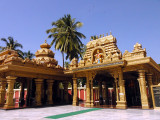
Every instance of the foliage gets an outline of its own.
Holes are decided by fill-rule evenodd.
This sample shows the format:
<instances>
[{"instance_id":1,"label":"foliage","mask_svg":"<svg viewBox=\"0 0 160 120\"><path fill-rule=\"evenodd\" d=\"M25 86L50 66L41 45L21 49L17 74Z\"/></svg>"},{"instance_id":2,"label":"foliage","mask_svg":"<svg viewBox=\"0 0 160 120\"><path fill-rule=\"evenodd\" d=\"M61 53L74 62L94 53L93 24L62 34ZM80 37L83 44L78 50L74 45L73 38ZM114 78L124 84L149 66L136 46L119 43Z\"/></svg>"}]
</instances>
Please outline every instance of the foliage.
<instances>
[{"instance_id":1,"label":"foliage","mask_svg":"<svg viewBox=\"0 0 160 120\"><path fill-rule=\"evenodd\" d=\"M24 52L24 58L27 58L31 60L35 55L34 54L30 52L30 49L28 52Z\"/></svg>"},{"instance_id":2,"label":"foliage","mask_svg":"<svg viewBox=\"0 0 160 120\"><path fill-rule=\"evenodd\" d=\"M20 87L20 83L19 82L15 82L14 87L14 89L19 89Z\"/></svg>"},{"instance_id":3,"label":"foliage","mask_svg":"<svg viewBox=\"0 0 160 120\"><path fill-rule=\"evenodd\" d=\"M78 86L80 87L80 82L82 85L83 88L86 83L86 78L78 78L77 81Z\"/></svg>"},{"instance_id":4,"label":"foliage","mask_svg":"<svg viewBox=\"0 0 160 120\"><path fill-rule=\"evenodd\" d=\"M59 89L64 89L63 83L61 81L59 84Z\"/></svg>"},{"instance_id":5,"label":"foliage","mask_svg":"<svg viewBox=\"0 0 160 120\"><path fill-rule=\"evenodd\" d=\"M72 86L71 82L69 82L68 87L68 88L72 88Z\"/></svg>"},{"instance_id":6,"label":"foliage","mask_svg":"<svg viewBox=\"0 0 160 120\"><path fill-rule=\"evenodd\" d=\"M85 53L87 48L86 45L83 45L81 53L82 57L84 57Z\"/></svg>"},{"instance_id":7,"label":"foliage","mask_svg":"<svg viewBox=\"0 0 160 120\"><path fill-rule=\"evenodd\" d=\"M97 38L97 36L95 35L90 37L92 38L90 39L96 40Z\"/></svg>"},{"instance_id":8,"label":"foliage","mask_svg":"<svg viewBox=\"0 0 160 120\"><path fill-rule=\"evenodd\" d=\"M69 62L65 61L65 65L64 63L65 68L69 68Z\"/></svg>"},{"instance_id":9,"label":"foliage","mask_svg":"<svg viewBox=\"0 0 160 120\"><path fill-rule=\"evenodd\" d=\"M78 21L76 23L75 19L76 18L72 19L70 14L66 15L63 15L65 16L59 19L55 22L52 23L53 28L50 29L46 31L49 35L48 38L53 38L51 45L55 44L54 45L56 46L54 46L56 50L60 50L63 56L63 68L64 66L64 53L66 53L67 54L66 59L70 58L68 59L72 60L75 56L77 58L82 57L81 52L83 44L82 43L80 39L82 38L86 38L83 34L77 31L78 28L82 27L83 24L82 23Z\"/></svg>"},{"instance_id":10,"label":"foliage","mask_svg":"<svg viewBox=\"0 0 160 120\"><path fill-rule=\"evenodd\" d=\"M17 41L12 38L14 37L8 37L8 41L6 38L1 38L1 41L5 42L6 46L5 44L5 47L0 46L0 51L3 51L9 49L14 50L18 52L19 56L23 58L23 52L19 49L17 48L21 48L22 49L23 48L22 44L18 43Z\"/></svg>"}]
</instances>

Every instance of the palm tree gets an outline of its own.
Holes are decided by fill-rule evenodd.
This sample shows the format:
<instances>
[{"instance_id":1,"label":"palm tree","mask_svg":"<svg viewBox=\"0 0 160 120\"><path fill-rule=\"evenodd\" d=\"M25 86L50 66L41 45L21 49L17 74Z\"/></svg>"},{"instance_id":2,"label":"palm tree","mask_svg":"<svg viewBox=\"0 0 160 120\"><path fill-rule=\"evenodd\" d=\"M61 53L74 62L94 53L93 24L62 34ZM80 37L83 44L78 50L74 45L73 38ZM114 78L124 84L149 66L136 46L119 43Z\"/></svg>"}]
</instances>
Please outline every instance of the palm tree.
<instances>
[{"instance_id":1,"label":"palm tree","mask_svg":"<svg viewBox=\"0 0 160 120\"><path fill-rule=\"evenodd\" d=\"M64 66L66 67L64 68L69 68L69 62L66 61Z\"/></svg>"},{"instance_id":2,"label":"palm tree","mask_svg":"<svg viewBox=\"0 0 160 120\"><path fill-rule=\"evenodd\" d=\"M53 37L53 39L51 43L51 45L55 44L55 48L56 50L60 50L62 54L63 58L63 69L64 67L64 53L66 53L68 57L65 58L73 58L70 56L79 55L75 57L77 57L81 56L80 54L80 50L83 45L80 39L83 38L87 38L83 34L77 31L78 28L82 27L83 24L82 23L78 21L76 23L75 19L76 18L72 19L70 14L66 15L63 15L65 16L61 18L55 22L52 23L52 27L53 25L54 27L46 31L46 32L51 34L47 37L49 38Z\"/></svg>"},{"instance_id":3,"label":"palm tree","mask_svg":"<svg viewBox=\"0 0 160 120\"><path fill-rule=\"evenodd\" d=\"M35 55L34 54L30 52L30 49L28 52L24 52L24 58L27 58L31 60Z\"/></svg>"},{"instance_id":4,"label":"palm tree","mask_svg":"<svg viewBox=\"0 0 160 120\"><path fill-rule=\"evenodd\" d=\"M5 42L6 46L5 44L5 47L0 46L0 50L3 51L9 49L17 51L20 57L24 56L23 55L23 52L19 49L16 48L23 48L22 44L18 43L17 41L12 38L14 37L8 37L8 41L6 38L1 38L1 41Z\"/></svg>"},{"instance_id":5,"label":"palm tree","mask_svg":"<svg viewBox=\"0 0 160 120\"><path fill-rule=\"evenodd\" d=\"M2 52L2 48L0 46L0 52Z\"/></svg>"}]
</instances>

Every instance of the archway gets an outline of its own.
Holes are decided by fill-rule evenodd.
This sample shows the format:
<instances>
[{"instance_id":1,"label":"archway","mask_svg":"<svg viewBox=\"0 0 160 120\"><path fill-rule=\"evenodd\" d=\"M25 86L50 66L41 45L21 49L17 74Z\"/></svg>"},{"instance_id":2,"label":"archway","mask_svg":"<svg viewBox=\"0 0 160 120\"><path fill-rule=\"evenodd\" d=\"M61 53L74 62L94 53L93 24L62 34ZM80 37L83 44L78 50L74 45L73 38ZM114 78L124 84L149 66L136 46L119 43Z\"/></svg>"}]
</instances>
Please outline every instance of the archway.
<instances>
[{"instance_id":1,"label":"archway","mask_svg":"<svg viewBox=\"0 0 160 120\"><path fill-rule=\"evenodd\" d=\"M94 79L93 84L94 82L94 87L96 87L97 85L98 89L98 99L96 99L97 97L96 98L97 94L95 89L94 91L94 97L95 105L103 105L103 107L115 107L116 103L116 93L114 79L108 72L104 71L102 72L97 74Z\"/></svg>"}]
</instances>

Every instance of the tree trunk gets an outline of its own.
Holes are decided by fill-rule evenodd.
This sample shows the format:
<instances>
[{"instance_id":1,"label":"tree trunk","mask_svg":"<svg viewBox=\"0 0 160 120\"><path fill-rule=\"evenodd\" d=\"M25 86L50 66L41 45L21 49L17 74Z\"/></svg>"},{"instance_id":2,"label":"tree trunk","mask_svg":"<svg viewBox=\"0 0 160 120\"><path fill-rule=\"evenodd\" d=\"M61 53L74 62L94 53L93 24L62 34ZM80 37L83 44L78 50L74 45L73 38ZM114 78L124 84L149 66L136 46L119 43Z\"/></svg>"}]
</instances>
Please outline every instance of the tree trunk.
<instances>
[{"instance_id":1,"label":"tree trunk","mask_svg":"<svg viewBox=\"0 0 160 120\"><path fill-rule=\"evenodd\" d=\"M62 52L63 64L63 69L64 67L64 53Z\"/></svg>"}]
</instances>

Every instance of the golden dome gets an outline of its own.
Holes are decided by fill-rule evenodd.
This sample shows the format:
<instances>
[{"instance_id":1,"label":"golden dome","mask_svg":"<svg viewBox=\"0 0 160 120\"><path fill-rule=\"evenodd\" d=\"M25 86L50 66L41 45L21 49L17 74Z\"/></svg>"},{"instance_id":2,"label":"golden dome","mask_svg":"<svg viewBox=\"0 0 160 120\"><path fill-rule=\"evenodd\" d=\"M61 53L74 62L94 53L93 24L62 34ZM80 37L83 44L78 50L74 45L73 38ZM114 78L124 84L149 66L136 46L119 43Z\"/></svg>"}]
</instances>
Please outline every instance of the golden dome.
<instances>
[{"instance_id":1,"label":"golden dome","mask_svg":"<svg viewBox=\"0 0 160 120\"><path fill-rule=\"evenodd\" d=\"M56 68L54 67L57 66L58 62L54 59L55 52L54 54L52 50L50 50L51 46L47 43L46 44L46 40L45 43L44 43L40 45L41 49L40 50L36 50L38 51L35 53L36 58L35 59L36 61L40 61L42 63L46 63L48 67Z\"/></svg>"},{"instance_id":2,"label":"golden dome","mask_svg":"<svg viewBox=\"0 0 160 120\"><path fill-rule=\"evenodd\" d=\"M50 49L51 47L47 42L45 39L45 43L41 44L40 46L41 48L45 48Z\"/></svg>"}]
</instances>

